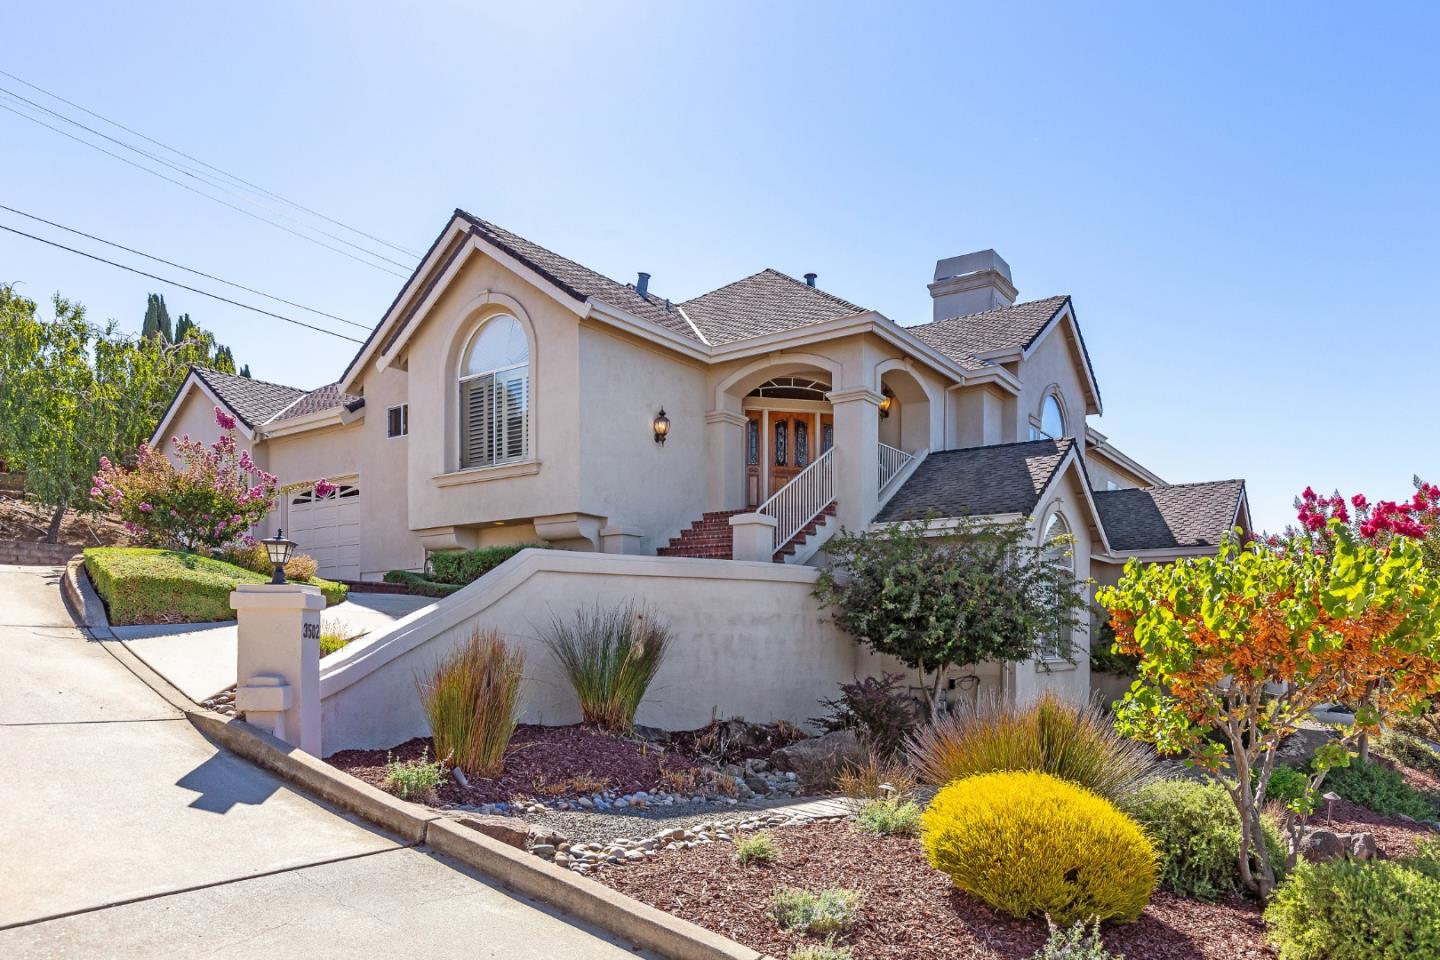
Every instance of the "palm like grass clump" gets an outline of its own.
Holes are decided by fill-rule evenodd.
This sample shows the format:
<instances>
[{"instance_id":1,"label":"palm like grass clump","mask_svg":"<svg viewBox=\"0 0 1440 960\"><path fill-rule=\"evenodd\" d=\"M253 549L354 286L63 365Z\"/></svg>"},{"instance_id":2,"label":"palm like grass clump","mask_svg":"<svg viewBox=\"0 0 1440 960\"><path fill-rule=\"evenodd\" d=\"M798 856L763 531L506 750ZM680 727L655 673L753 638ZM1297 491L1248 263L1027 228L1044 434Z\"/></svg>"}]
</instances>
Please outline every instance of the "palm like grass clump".
<instances>
[{"instance_id":1,"label":"palm like grass clump","mask_svg":"<svg viewBox=\"0 0 1440 960\"><path fill-rule=\"evenodd\" d=\"M1077 706L1049 692L1027 706L1014 706L998 700L981 701L972 708L943 717L914 736L909 751L912 763L925 781L943 786L957 779L998 771L1039 771L1084 787L1108 799L1119 800L1154 779L1156 760L1148 747L1119 735L1097 704Z\"/></svg>"},{"instance_id":2,"label":"palm like grass clump","mask_svg":"<svg viewBox=\"0 0 1440 960\"><path fill-rule=\"evenodd\" d=\"M482 778L497 776L501 771L504 752L517 723L517 714L524 663L522 653L510 650L495 631L476 631L463 645L437 664L428 675L417 677L417 685L431 728L437 757L446 758L471 776Z\"/></svg>"},{"instance_id":3,"label":"palm like grass clump","mask_svg":"<svg viewBox=\"0 0 1440 960\"><path fill-rule=\"evenodd\" d=\"M613 608L594 607L581 609L566 617L555 617L540 634L579 697L583 722L615 732L631 731L638 706L664 660L671 638L668 628L644 608L631 604Z\"/></svg>"}]
</instances>

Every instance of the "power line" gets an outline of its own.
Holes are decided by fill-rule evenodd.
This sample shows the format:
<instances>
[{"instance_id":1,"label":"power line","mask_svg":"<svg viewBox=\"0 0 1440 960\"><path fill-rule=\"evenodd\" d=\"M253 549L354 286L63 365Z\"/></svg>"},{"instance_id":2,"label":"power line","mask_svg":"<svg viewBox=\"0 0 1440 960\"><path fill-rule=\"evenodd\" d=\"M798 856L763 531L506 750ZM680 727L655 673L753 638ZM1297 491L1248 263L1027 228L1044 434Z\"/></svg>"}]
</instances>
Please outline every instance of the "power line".
<instances>
[{"instance_id":1,"label":"power line","mask_svg":"<svg viewBox=\"0 0 1440 960\"><path fill-rule=\"evenodd\" d=\"M113 143L121 147L233 197L265 209L273 209L266 205L228 189L228 185L217 182L213 179L107 134L5 88L0 86L0 92L20 102ZM272 210L277 216L364 253L369 256L407 270L410 265L369 249L326 230L306 225L297 219ZM202 192L201 194L222 203L216 198Z\"/></svg>"},{"instance_id":2,"label":"power line","mask_svg":"<svg viewBox=\"0 0 1440 960\"><path fill-rule=\"evenodd\" d=\"M4 70L0 70L0 74L95 118L220 174L236 182L304 212L413 257L420 257L419 253L347 224L242 178L116 121Z\"/></svg>"},{"instance_id":3,"label":"power line","mask_svg":"<svg viewBox=\"0 0 1440 960\"><path fill-rule=\"evenodd\" d=\"M0 101L0 108L8 111L70 139L103 153L131 166L234 210L244 215L265 223L372 268L403 279L408 279L408 275L397 272L347 251L268 219L253 212L206 193L190 185L145 166L95 143L86 140L21 111L6 103Z\"/></svg>"},{"instance_id":4,"label":"power line","mask_svg":"<svg viewBox=\"0 0 1440 960\"><path fill-rule=\"evenodd\" d=\"M299 309L368 331L370 327L318 309L310 307L168 260L85 232L0 203L0 209L26 218L112 247L172 267Z\"/></svg>"},{"instance_id":5,"label":"power line","mask_svg":"<svg viewBox=\"0 0 1440 960\"><path fill-rule=\"evenodd\" d=\"M0 229L56 248L192 292L247 310L354 343L363 344L362 340L250 305L129 266L8 226L0 224Z\"/></svg>"}]
</instances>

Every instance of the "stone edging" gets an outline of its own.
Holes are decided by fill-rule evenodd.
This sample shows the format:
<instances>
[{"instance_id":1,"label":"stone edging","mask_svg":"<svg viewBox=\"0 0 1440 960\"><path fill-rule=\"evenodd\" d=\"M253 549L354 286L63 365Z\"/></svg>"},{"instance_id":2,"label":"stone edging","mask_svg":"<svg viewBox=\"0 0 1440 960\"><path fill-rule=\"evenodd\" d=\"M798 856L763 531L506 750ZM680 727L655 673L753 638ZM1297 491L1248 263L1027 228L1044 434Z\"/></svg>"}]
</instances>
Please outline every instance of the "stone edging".
<instances>
[{"instance_id":1,"label":"stone edging","mask_svg":"<svg viewBox=\"0 0 1440 960\"><path fill-rule=\"evenodd\" d=\"M20 540L0 540L0 564L39 565L56 565L63 564L82 551L85 547L73 544L57 543L53 544L44 542Z\"/></svg>"},{"instance_id":2,"label":"stone edging","mask_svg":"<svg viewBox=\"0 0 1440 960\"><path fill-rule=\"evenodd\" d=\"M642 903L575 872L509 846L418 805L401 800L247 724L190 707L184 710L191 723L208 738L332 803L414 843L425 844L492 877L513 890L542 901L635 944L674 960L766 960L764 955L706 929Z\"/></svg>"}]
</instances>

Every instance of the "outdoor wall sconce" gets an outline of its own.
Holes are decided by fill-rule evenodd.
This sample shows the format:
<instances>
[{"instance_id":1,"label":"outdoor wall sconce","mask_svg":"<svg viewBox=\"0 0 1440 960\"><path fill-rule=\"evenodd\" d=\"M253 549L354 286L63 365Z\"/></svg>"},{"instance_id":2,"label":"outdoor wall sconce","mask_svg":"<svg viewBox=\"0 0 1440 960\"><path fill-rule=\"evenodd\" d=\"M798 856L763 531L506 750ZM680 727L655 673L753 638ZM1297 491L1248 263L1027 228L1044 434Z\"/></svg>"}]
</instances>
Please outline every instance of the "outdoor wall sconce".
<instances>
[{"instance_id":1,"label":"outdoor wall sconce","mask_svg":"<svg viewBox=\"0 0 1440 960\"><path fill-rule=\"evenodd\" d=\"M888 387L882 388L882 399L879 405L879 413L881 419L887 419L894 404L895 397Z\"/></svg>"},{"instance_id":2,"label":"outdoor wall sconce","mask_svg":"<svg viewBox=\"0 0 1440 960\"><path fill-rule=\"evenodd\" d=\"M654 439L656 443L663 446L665 444L670 428L670 420L662 407L652 423L654 434Z\"/></svg>"},{"instance_id":3,"label":"outdoor wall sconce","mask_svg":"<svg viewBox=\"0 0 1440 960\"><path fill-rule=\"evenodd\" d=\"M282 585L286 583L284 569L297 543L283 537L283 530L277 529L276 537L260 540L266 549L270 561L274 567L271 585Z\"/></svg>"}]
</instances>

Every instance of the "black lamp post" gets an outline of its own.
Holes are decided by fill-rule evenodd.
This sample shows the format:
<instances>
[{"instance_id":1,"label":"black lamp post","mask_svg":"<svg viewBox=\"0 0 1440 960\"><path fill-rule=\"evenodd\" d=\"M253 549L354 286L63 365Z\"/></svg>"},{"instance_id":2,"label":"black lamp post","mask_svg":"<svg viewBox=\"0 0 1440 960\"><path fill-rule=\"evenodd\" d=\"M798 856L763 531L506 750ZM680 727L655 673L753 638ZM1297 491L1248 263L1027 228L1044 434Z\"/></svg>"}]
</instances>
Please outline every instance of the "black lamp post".
<instances>
[{"instance_id":1,"label":"black lamp post","mask_svg":"<svg viewBox=\"0 0 1440 960\"><path fill-rule=\"evenodd\" d=\"M657 415L654 419L652 425L654 433L654 439L657 444L664 445L668 435L671 421L666 414L663 406Z\"/></svg>"},{"instance_id":2,"label":"black lamp post","mask_svg":"<svg viewBox=\"0 0 1440 960\"><path fill-rule=\"evenodd\" d=\"M284 569L297 543L283 537L283 530L278 529L275 537L261 540L267 551L269 559L274 567L271 584L276 585L282 585L286 583Z\"/></svg>"}]
</instances>

